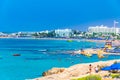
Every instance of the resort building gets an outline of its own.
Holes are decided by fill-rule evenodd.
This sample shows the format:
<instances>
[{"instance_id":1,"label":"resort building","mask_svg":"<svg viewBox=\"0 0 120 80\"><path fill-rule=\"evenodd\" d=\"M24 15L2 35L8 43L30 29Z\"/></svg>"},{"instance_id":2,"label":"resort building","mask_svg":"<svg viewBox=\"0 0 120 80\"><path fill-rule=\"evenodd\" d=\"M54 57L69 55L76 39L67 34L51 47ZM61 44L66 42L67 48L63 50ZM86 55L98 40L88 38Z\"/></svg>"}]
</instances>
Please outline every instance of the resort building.
<instances>
[{"instance_id":1,"label":"resort building","mask_svg":"<svg viewBox=\"0 0 120 80\"><path fill-rule=\"evenodd\" d=\"M47 30L45 31L41 31L38 33L47 33L48 35L49 31Z\"/></svg>"},{"instance_id":2,"label":"resort building","mask_svg":"<svg viewBox=\"0 0 120 80\"><path fill-rule=\"evenodd\" d=\"M68 38L72 36L73 35L73 31L70 29L58 29L56 30L55 31L56 37L64 37Z\"/></svg>"},{"instance_id":3,"label":"resort building","mask_svg":"<svg viewBox=\"0 0 120 80\"><path fill-rule=\"evenodd\" d=\"M8 34L8 37L18 37L17 34L18 33L12 33Z\"/></svg>"},{"instance_id":4,"label":"resort building","mask_svg":"<svg viewBox=\"0 0 120 80\"><path fill-rule=\"evenodd\" d=\"M105 26L101 25L102 26L91 26L88 28L88 32L93 33L116 33L116 34L120 33L120 28L110 27Z\"/></svg>"},{"instance_id":5,"label":"resort building","mask_svg":"<svg viewBox=\"0 0 120 80\"><path fill-rule=\"evenodd\" d=\"M30 36L36 32L18 32L17 35L19 37L32 37Z\"/></svg>"},{"instance_id":6,"label":"resort building","mask_svg":"<svg viewBox=\"0 0 120 80\"><path fill-rule=\"evenodd\" d=\"M6 33L0 32L0 37L7 37L8 35Z\"/></svg>"}]
</instances>

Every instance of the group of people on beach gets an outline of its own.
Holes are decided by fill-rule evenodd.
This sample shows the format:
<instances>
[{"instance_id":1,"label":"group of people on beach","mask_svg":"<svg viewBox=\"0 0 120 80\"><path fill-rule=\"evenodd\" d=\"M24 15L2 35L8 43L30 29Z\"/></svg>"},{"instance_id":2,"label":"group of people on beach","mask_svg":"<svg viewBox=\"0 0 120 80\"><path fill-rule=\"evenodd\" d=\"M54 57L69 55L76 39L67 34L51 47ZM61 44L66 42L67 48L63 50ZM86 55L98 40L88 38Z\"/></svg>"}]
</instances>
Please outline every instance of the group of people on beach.
<instances>
[{"instance_id":1,"label":"group of people on beach","mask_svg":"<svg viewBox=\"0 0 120 80\"><path fill-rule=\"evenodd\" d=\"M98 65L95 67L94 67L90 64L89 67L89 72L87 72L91 74L93 70L93 67L95 72L96 73L100 72L99 71L99 66Z\"/></svg>"}]
</instances>

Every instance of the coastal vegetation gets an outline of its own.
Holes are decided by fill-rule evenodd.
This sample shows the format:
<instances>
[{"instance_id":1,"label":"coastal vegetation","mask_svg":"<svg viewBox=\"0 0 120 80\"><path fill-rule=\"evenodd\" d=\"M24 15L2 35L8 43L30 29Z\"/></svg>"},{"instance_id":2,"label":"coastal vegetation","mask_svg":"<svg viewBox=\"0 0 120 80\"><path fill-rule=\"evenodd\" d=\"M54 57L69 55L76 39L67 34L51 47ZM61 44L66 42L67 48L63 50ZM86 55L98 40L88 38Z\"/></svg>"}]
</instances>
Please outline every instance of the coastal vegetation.
<instances>
[{"instance_id":1,"label":"coastal vegetation","mask_svg":"<svg viewBox=\"0 0 120 80\"><path fill-rule=\"evenodd\" d=\"M77 30L75 30L73 31L73 34L71 34L71 36L69 36L69 38L100 39L100 40L109 40L109 39L113 39L114 40L116 39L116 40L120 40L120 34L114 34L114 33L105 33L103 34L103 33L88 33L88 32L81 32L81 31L77 31ZM48 33L35 33L32 36L37 38L51 37L51 38L55 38L56 37L56 38L59 37L60 38L61 36L57 36L57 34L55 33L55 31L52 31ZM64 37L64 38L66 38ZM64 36L64 35L63 35ZM57 36L57 37L56 37Z\"/></svg>"},{"instance_id":2,"label":"coastal vegetation","mask_svg":"<svg viewBox=\"0 0 120 80\"><path fill-rule=\"evenodd\" d=\"M119 73L116 73L109 75L113 78L120 78L120 74Z\"/></svg>"},{"instance_id":3,"label":"coastal vegetation","mask_svg":"<svg viewBox=\"0 0 120 80\"><path fill-rule=\"evenodd\" d=\"M1 37L14 37L12 38L17 37L17 38L20 37L24 37L28 38L26 37L37 38L71 38L82 39L80 38L87 39L92 39L103 40L107 40L105 39L110 40L108 39L116 40L120 40L120 34L118 33L106 33L108 32L104 33L100 32L99 33L95 32L83 31L78 30L66 29L58 29L59 30L54 30L50 31L46 30L47 31L32 32L24 32L10 33L2 33L1 31L0 36ZM68 31L66 32L65 30L66 30Z\"/></svg>"},{"instance_id":4,"label":"coastal vegetation","mask_svg":"<svg viewBox=\"0 0 120 80\"><path fill-rule=\"evenodd\" d=\"M74 79L71 80L102 80L101 76L97 75L90 75L85 77Z\"/></svg>"}]
</instances>

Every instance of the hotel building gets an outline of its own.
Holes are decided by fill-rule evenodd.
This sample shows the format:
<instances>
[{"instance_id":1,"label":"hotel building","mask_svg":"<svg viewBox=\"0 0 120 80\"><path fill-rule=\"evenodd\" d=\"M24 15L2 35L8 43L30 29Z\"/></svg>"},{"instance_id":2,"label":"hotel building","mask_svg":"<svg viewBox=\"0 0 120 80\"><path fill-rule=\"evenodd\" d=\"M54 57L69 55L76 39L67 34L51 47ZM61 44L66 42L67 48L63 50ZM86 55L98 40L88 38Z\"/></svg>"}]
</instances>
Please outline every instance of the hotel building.
<instances>
[{"instance_id":1,"label":"hotel building","mask_svg":"<svg viewBox=\"0 0 120 80\"><path fill-rule=\"evenodd\" d=\"M116 34L120 33L120 28L110 27L105 26L101 25L102 26L91 26L88 28L88 32L93 33L116 33Z\"/></svg>"},{"instance_id":2,"label":"hotel building","mask_svg":"<svg viewBox=\"0 0 120 80\"><path fill-rule=\"evenodd\" d=\"M56 37L67 37L68 38L72 36L73 35L73 31L70 29L58 29L56 30L55 31Z\"/></svg>"}]
</instances>

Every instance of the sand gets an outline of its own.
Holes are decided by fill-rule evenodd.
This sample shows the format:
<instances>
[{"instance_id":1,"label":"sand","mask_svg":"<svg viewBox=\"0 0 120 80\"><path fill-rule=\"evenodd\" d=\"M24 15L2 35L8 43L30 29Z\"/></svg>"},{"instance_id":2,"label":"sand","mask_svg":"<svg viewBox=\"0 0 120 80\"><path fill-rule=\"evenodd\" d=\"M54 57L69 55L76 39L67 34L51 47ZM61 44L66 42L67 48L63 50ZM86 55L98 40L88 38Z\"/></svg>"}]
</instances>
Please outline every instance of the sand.
<instances>
[{"instance_id":1,"label":"sand","mask_svg":"<svg viewBox=\"0 0 120 80\"><path fill-rule=\"evenodd\" d=\"M105 40L93 40L85 39L85 41L94 42L96 42L101 43L99 42L105 43L107 41ZM113 42L112 40L112 45L115 46L120 46L120 40L114 40ZM110 39L110 41L111 41L111 40Z\"/></svg>"}]
</instances>

